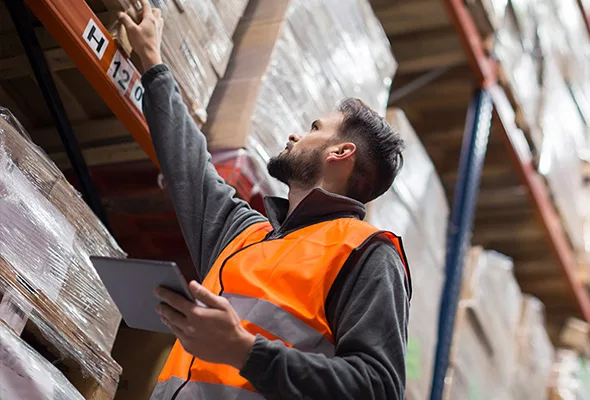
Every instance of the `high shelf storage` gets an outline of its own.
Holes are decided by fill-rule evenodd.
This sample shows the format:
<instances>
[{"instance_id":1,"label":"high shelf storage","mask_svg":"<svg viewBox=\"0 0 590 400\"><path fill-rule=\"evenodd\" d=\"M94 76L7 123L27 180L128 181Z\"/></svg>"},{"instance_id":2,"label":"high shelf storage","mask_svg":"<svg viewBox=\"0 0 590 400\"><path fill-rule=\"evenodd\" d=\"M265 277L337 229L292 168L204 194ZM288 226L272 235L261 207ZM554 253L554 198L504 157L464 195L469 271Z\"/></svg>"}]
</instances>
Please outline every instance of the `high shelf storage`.
<instances>
[{"instance_id":1,"label":"high shelf storage","mask_svg":"<svg viewBox=\"0 0 590 400\"><path fill-rule=\"evenodd\" d=\"M590 297L579 277L576 257L545 180L537 171L536 160L525 135L515 123L515 110L501 85L497 63L489 55L489 44L485 43L466 4L489 4L494 2L453 0L421 0L394 2L372 0L372 4L384 27L400 66L393 85L390 105L400 106L405 111L428 151L446 188L448 197L454 201L447 255L447 279L442 302L437 366L432 399L441 399L452 337L463 263L462 254L471 242L502 252L515 260L515 273L523 291L539 297L546 306L548 330L554 342L558 342L560 330L568 316L577 316L586 320L590 319ZM484 111L486 102L492 103L495 111L489 132L478 133L477 115ZM481 160L481 147L486 148L483 169L479 173L477 165ZM583 10L582 2L578 1L585 23L588 29L588 16ZM475 197L469 188L474 182L479 182ZM482 90L473 95L474 87Z\"/></svg>"}]
</instances>

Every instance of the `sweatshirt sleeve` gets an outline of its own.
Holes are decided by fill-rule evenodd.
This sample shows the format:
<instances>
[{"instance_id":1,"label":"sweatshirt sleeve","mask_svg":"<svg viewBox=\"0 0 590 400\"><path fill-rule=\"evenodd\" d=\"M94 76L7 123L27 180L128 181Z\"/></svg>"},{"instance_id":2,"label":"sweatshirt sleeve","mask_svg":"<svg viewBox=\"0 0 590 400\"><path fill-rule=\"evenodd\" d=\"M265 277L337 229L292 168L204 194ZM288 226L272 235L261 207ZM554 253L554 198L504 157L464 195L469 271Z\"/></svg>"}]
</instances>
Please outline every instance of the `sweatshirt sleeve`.
<instances>
[{"instance_id":1,"label":"sweatshirt sleeve","mask_svg":"<svg viewBox=\"0 0 590 400\"><path fill-rule=\"evenodd\" d=\"M337 285L337 291L329 296L326 306L326 312L336 340L335 356L331 359L321 354L307 353L287 347L280 341L269 341L261 336L257 337L246 364L240 372L259 391L268 399L375 399L392 400L405 398L405 358L407 342L407 327L411 289L406 279L402 262L396 250L391 246L382 242L377 242L369 246L356 264Z\"/></svg>"},{"instance_id":2,"label":"sweatshirt sleeve","mask_svg":"<svg viewBox=\"0 0 590 400\"><path fill-rule=\"evenodd\" d=\"M217 257L228 243L244 229L254 223L266 220L261 214L251 209L245 201L235 198L235 190L224 182L211 162L211 158L206 146L206 139L195 123L182 99L177 85L168 66L162 64L151 67L141 78L144 86L143 109L157 156L171 196L181 229L200 279L204 279Z\"/></svg>"}]
</instances>

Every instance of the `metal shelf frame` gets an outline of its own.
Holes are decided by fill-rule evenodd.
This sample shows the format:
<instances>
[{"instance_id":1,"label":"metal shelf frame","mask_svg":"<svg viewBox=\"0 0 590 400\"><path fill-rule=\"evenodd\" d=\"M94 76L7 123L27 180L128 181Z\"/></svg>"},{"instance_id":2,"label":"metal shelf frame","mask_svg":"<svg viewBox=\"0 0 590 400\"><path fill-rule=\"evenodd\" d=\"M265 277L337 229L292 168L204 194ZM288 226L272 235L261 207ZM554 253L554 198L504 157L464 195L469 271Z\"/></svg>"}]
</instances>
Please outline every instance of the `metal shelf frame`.
<instances>
[{"instance_id":1,"label":"metal shelf frame","mask_svg":"<svg viewBox=\"0 0 590 400\"><path fill-rule=\"evenodd\" d=\"M431 400L438 400L442 399L452 340L465 252L470 240L481 170L480 163L486 155L481 153L481 148L475 145L476 141L488 137L490 125L481 123L472 115L478 115L487 120L487 111L483 110L486 104L492 105L497 119L500 123L502 135L509 155L517 172L526 188L539 220L542 224L559 267L580 313L586 320L590 322L590 295L583 286L576 272L576 259L556 210L551 200L548 188L536 170L531 151L523 132L515 125L515 113L504 91L497 83L497 71L495 62L487 56L482 40L471 15L462 0L443 0L451 20L456 29L480 88L478 96L471 104L463 140L457 185L449 229L446 264L447 275L441 303L438 340L431 394ZM590 19L583 6L582 0L577 1L590 35Z\"/></svg>"},{"instance_id":2,"label":"metal shelf frame","mask_svg":"<svg viewBox=\"0 0 590 400\"><path fill-rule=\"evenodd\" d=\"M136 94L142 95L141 76L131 61L118 47L114 39L84 0L25 0L23 1L62 48L115 115L123 124L155 165L159 168L159 163L150 137L149 130L141 109L141 98L133 100ZM232 167L229 161L214 164L227 183L235 187L239 195L246 200L260 203L257 183L251 180L238 164L244 164L243 158L248 157L242 154L236 161L236 165ZM113 76L115 68L124 68L128 71L129 77L125 86L121 86ZM21 2L24 0L7 0L9 2Z\"/></svg>"},{"instance_id":3,"label":"metal shelf frame","mask_svg":"<svg viewBox=\"0 0 590 400\"><path fill-rule=\"evenodd\" d=\"M490 94L484 89L477 89L470 104L468 111L460 156L458 175L448 230L448 239L445 265L446 277L441 301L439 321L439 335L436 353L431 396L431 400L441 399L444 391L444 383L449 362L450 351L453 338L455 319L460 296L463 271L463 261L470 244L476 208L478 190L490 133L493 106Z\"/></svg>"}]
</instances>

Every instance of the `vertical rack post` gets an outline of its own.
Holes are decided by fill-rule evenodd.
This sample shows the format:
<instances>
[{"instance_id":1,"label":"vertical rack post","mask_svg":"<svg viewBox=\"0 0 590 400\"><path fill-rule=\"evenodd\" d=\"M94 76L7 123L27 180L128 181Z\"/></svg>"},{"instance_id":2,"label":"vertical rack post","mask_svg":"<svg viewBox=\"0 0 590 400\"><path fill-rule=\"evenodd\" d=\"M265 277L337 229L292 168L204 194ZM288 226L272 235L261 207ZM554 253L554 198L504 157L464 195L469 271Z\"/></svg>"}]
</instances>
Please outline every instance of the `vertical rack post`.
<instances>
[{"instance_id":1,"label":"vertical rack post","mask_svg":"<svg viewBox=\"0 0 590 400\"><path fill-rule=\"evenodd\" d=\"M79 146L46 60L38 42L25 5L22 1L8 0L6 4L36 79L55 124L73 169L80 184L82 195L87 204L104 224L108 226L107 216Z\"/></svg>"},{"instance_id":2,"label":"vertical rack post","mask_svg":"<svg viewBox=\"0 0 590 400\"><path fill-rule=\"evenodd\" d=\"M440 400L443 394L445 378L449 362L449 358L453 335L455 319L461 286L464 258L471 239L472 229L475 214L479 184L490 132L493 107L491 98L485 89L477 89L474 94L468 110L460 157L457 184L455 190L450 223L448 229L448 239L446 259L445 263L446 275L440 308L438 338L432 386L431 400Z\"/></svg>"}]
</instances>

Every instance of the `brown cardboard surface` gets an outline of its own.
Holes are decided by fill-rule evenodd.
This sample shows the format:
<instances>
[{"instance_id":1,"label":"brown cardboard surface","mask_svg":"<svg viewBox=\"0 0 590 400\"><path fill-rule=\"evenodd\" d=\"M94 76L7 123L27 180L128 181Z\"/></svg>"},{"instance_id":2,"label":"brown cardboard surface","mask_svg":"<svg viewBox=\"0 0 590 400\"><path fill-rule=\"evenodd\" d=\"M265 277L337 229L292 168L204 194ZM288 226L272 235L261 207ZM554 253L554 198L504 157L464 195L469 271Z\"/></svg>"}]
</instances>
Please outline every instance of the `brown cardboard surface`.
<instances>
[{"instance_id":1,"label":"brown cardboard surface","mask_svg":"<svg viewBox=\"0 0 590 400\"><path fill-rule=\"evenodd\" d=\"M164 365L175 339L173 335L161 333L138 330L122 326L119 331L113 351L113 356L123 368L123 372L115 398L117 400L148 400L155 386L160 372Z\"/></svg>"},{"instance_id":2,"label":"brown cardboard surface","mask_svg":"<svg viewBox=\"0 0 590 400\"><path fill-rule=\"evenodd\" d=\"M252 79L248 80L226 81L219 84L215 91L210 104L209 113L209 123L205 125L203 131L207 137L209 149L240 148L245 147L248 135L251 129L251 120L255 109L259 91L262 83L261 79Z\"/></svg>"},{"instance_id":3,"label":"brown cardboard surface","mask_svg":"<svg viewBox=\"0 0 590 400\"><path fill-rule=\"evenodd\" d=\"M292 0L250 0L242 18L242 21L265 23L279 22L279 21L283 20L287 12L289 6Z\"/></svg>"}]
</instances>

